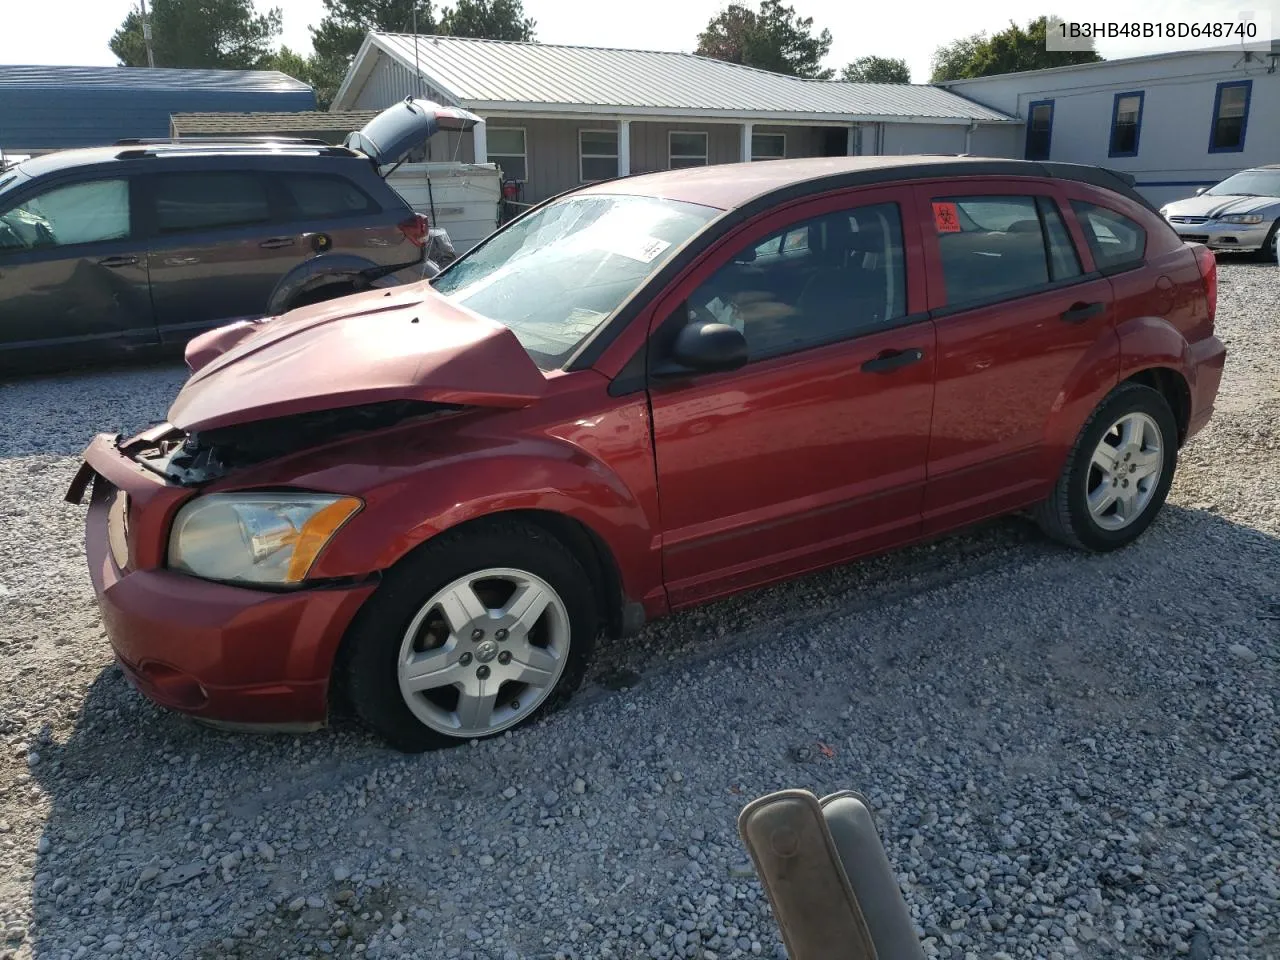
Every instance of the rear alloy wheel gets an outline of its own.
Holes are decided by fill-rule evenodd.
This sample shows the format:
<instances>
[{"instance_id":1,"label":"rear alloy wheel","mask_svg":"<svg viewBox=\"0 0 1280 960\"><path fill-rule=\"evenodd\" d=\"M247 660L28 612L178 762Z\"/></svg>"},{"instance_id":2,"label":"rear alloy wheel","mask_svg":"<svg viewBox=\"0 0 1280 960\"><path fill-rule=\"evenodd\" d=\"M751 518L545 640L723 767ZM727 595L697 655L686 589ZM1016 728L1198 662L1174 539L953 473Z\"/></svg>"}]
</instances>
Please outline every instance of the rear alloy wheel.
<instances>
[{"instance_id":1,"label":"rear alloy wheel","mask_svg":"<svg viewBox=\"0 0 1280 960\"><path fill-rule=\"evenodd\" d=\"M1177 425L1168 403L1160 392L1140 384L1122 383L1105 398L1082 429L1051 496L1033 511L1042 529L1053 538L1073 546L1096 551L1114 550L1134 541L1154 519L1165 501L1177 463Z\"/></svg>"},{"instance_id":2,"label":"rear alloy wheel","mask_svg":"<svg viewBox=\"0 0 1280 960\"><path fill-rule=\"evenodd\" d=\"M1111 425L1098 443L1092 455L1086 481L1086 501L1093 520L1100 528L1112 531L1121 530L1139 518L1148 507L1158 488L1163 466L1162 436L1154 419L1145 413L1134 412L1125 415Z\"/></svg>"},{"instance_id":3,"label":"rear alloy wheel","mask_svg":"<svg viewBox=\"0 0 1280 960\"><path fill-rule=\"evenodd\" d=\"M429 540L386 573L346 636L336 674L359 718L397 748L410 753L451 746L494 735L530 721L566 701L580 683L600 626L592 583L574 554L542 528L514 520L483 521Z\"/></svg>"}]
</instances>

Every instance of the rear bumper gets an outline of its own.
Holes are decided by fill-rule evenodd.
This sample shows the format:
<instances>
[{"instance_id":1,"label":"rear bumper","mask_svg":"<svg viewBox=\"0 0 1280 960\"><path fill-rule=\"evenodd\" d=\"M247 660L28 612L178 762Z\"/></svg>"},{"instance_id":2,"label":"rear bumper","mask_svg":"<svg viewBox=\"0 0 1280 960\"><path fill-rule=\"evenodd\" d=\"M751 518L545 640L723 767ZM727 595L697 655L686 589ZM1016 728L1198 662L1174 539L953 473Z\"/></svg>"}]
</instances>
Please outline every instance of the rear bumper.
<instances>
[{"instance_id":1,"label":"rear bumper","mask_svg":"<svg viewBox=\"0 0 1280 960\"><path fill-rule=\"evenodd\" d=\"M1202 429L1211 417L1224 370L1227 347L1215 336L1211 336L1190 346L1190 358L1194 374L1187 437L1193 436Z\"/></svg>"},{"instance_id":2,"label":"rear bumper","mask_svg":"<svg viewBox=\"0 0 1280 960\"><path fill-rule=\"evenodd\" d=\"M107 454L99 437L88 453L96 474L86 529L86 553L105 631L126 676L145 695L160 705L208 720L294 729L325 722L329 677L341 637L375 585L274 593L208 582L159 567L140 568L134 559L119 563L122 553L134 558L151 553L132 541L151 525L140 513L160 506L141 489L134 491L105 477L102 460ZM118 519L114 554L108 513L119 492L131 493L126 510L129 542L121 548ZM138 485L155 482L139 476ZM116 450L114 456L132 463Z\"/></svg>"}]
</instances>

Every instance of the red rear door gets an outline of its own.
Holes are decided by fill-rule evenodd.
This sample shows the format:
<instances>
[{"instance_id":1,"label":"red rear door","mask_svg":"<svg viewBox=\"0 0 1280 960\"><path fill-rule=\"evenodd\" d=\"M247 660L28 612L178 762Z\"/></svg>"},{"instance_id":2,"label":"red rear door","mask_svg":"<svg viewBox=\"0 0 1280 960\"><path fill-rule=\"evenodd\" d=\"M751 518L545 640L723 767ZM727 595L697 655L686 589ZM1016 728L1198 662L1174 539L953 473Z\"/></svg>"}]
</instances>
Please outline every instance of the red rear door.
<instances>
[{"instance_id":1,"label":"red rear door","mask_svg":"<svg viewBox=\"0 0 1280 960\"><path fill-rule=\"evenodd\" d=\"M672 606L688 604L898 543L918 535L933 394L934 333L926 314L918 230L909 189L879 189L808 201L776 212L734 233L671 290L657 310L657 343L667 342L688 318L715 319L741 326L753 359L736 371L651 380L650 390L663 535L664 573Z\"/></svg>"},{"instance_id":2,"label":"red rear door","mask_svg":"<svg viewBox=\"0 0 1280 960\"><path fill-rule=\"evenodd\" d=\"M1044 456L1047 427L1068 386L1081 377L1114 379L1119 357L1109 280L1095 272L1057 188L1049 182L972 179L915 187L928 270L929 304L937 331L936 399L928 457L928 478L923 507L923 528L926 535L1015 509L1044 497L1055 478L1055 460Z\"/></svg>"}]
</instances>

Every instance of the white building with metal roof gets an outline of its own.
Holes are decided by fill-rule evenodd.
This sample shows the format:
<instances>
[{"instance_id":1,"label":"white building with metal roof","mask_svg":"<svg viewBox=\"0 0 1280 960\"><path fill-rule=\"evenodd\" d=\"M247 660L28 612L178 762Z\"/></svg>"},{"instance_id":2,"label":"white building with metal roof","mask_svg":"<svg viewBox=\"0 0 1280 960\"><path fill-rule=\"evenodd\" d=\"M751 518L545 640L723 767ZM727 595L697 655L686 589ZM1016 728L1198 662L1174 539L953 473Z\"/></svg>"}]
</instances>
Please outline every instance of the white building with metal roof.
<instances>
[{"instance_id":1,"label":"white building with metal roof","mask_svg":"<svg viewBox=\"0 0 1280 960\"><path fill-rule=\"evenodd\" d=\"M333 110L379 109L411 95L465 107L487 119L477 132L434 139L432 160L497 161L507 177L523 182L525 201L537 201L582 183L620 175L704 164L797 157L857 154L968 153L1010 157L1020 152L1021 124L1006 113L933 86L805 80L684 53L612 49L370 32L333 100Z\"/></svg>"},{"instance_id":2,"label":"white building with metal roof","mask_svg":"<svg viewBox=\"0 0 1280 960\"><path fill-rule=\"evenodd\" d=\"M1156 205L1191 196L1198 187L1208 187L1243 169L1280 162L1280 41L1276 41L1269 51L1246 52L1237 47L1190 50L945 82L941 87L1025 120L1025 132L1013 157L1098 164L1133 176L1138 189Z\"/></svg>"}]
</instances>

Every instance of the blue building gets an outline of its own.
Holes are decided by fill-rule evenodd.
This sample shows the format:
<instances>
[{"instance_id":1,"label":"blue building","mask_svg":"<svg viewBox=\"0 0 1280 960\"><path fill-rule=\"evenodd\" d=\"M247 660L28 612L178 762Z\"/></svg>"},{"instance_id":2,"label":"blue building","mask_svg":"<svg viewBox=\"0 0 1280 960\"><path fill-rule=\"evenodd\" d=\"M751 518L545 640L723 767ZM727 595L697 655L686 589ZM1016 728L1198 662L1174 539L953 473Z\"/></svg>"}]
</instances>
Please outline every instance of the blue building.
<instances>
[{"instance_id":1,"label":"blue building","mask_svg":"<svg viewBox=\"0 0 1280 960\"><path fill-rule=\"evenodd\" d=\"M7 153L37 153L72 147L110 144L122 138L169 137L171 114L190 112L291 112L317 109L313 88L280 72L151 68L0 65L0 149Z\"/></svg>"}]
</instances>

